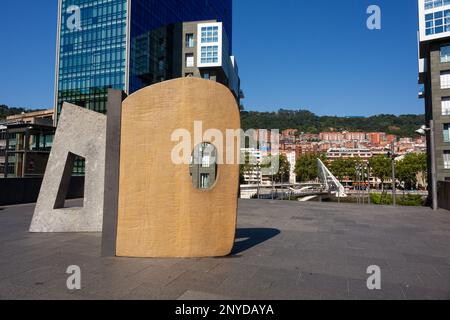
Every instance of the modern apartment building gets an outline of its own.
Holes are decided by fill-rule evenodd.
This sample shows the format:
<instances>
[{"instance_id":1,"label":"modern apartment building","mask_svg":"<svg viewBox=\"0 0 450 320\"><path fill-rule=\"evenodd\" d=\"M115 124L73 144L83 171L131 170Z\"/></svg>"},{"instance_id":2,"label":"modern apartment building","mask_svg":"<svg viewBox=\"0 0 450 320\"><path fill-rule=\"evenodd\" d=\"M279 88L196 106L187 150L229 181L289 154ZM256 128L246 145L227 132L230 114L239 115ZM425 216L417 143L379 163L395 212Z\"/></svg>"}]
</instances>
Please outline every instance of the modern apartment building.
<instances>
[{"instance_id":1,"label":"modern apartment building","mask_svg":"<svg viewBox=\"0 0 450 320\"><path fill-rule=\"evenodd\" d=\"M418 96L424 99L427 125L432 125L434 133L434 151L436 167L436 175L438 181L450 180L450 0L419 0L419 83L422 87ZM431 169L431 135L428 135L428 150L430 167ZM431 172L429 175L429 181L431 181Z\"/></svg>"},{"instance_id":2,"label":"modern apartment building","mask_svg":"<svg viewBox=\"0 0 450 320\"><path fill-rule=\"evenodd\" d=\"M200 76L221 82L229 87L238 99L240 94L236 60L232 56L232 0L59 0L55 104L55 121L57 121L63 102L67 101L101 113L106 113L106 104L107 88L113 88L122 90L129 94L154 83L184 76Z\"/></svg>"},{"instance_id":3,"label":"modern apartment building","mask_svg":"<svg viewBox=\"0 0 450 320\"><path fill-rule=\"evenodd\" d=\"M237 62L235 57L231 55L230 44L226 31L222 22L212 21L207 21L203 22L186 22L181 25L183 26L181 37L184 41L182 45L182 53L181 58L183 62L181 74L174 72L176 76L187 77L189 76L200 77L218 82L228 86L238 101L242 96L240 89L240 79L239 79Z\"/></svg>"},{"instance_id":4,"label":"modern apartment building","mask_svg":"<svg viewBox=\"0 0 450 320\"><path fill-rule=\"evenodd\" d=\"M215 81L221 83L229 88L239 103L241 95L237 63L235 57L231 56L228 37L223 23L215 20L201 21L185 22L167 25L142 35L134 39L136 49L133 53L133 72L137 86L132 89L136 90L147 85L174 78L185 77L197 77ZM149 56L149 52L161 52L163 53L157 60ZM164 48L158 48L159 43L164 43ZM150 48L153 44L157 47Z\"/></svg>"}]
</instances>

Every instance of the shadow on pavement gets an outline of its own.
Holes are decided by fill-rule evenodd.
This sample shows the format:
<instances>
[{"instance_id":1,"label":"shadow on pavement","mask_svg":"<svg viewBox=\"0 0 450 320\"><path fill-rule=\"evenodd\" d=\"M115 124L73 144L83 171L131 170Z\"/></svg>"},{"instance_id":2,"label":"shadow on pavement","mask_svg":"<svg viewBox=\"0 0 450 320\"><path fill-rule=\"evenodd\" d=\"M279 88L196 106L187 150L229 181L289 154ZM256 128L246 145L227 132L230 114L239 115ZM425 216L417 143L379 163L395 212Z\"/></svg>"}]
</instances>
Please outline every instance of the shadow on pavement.
<instances>
[{"instance_id":1,"label":"shadow on pavement","mask_svg":"<svg viewBox=\"0 0 450 320\"><path fill-rule=\"evenodd\" d=\"M281 231L277 229L263 228L246 228L244 229L237 229L235 243L232 251L231 256L236 255L243 252L268 240L275 237L281 233Z\"/></svg>"}]
</instances>

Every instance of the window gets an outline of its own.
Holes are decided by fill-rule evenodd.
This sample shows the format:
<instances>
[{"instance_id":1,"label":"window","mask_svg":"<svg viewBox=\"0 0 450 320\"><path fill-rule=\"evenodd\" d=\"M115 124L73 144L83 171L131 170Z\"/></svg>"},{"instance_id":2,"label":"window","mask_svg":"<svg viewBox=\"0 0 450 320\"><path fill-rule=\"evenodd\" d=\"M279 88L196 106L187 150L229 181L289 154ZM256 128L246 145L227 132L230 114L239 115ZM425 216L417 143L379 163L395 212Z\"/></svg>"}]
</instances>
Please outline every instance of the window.
<instances>
[{"instance_id":1,"label":"window","mask_svg":"<svg viewBox=\"0 0 450 320\"><path fill-rule=\"evenodd\" d=\"M203 142L195 147L191 155L191 159L190 164L189 173L192 180L193 186L197 189L207 190L212 188L217 178L217 170L218 168L216 160L217 158L217 150L213 144L207 142Z\"/></svg>"},{"instance_id":2,"label":"window","mask_svg":"<svg viewBox=\"0 0 450 320\"><path fill-rule=\"evenodd\" d=\"M218 63L218 46L205 46L201 48L201 62L202 64L209 63ZM449 72L449 80L450 78L450 70Z\"/></svg>"},{"instance_id":3,"label":"window","mask_svg":"<svg viewBox=\"0 0 450 320\"><path fill-rule=\"evenodd\" d=\"M430 35L437 34L445 32L450 31L450 10L446 10L444 11L440 11L432 13L426 14L425 17L426 35Z\"/></svg>"},{"instance_id":4,"label":"window","mask_svg":"<svg viewBox=\"0 0 450 320\"><path fill-rule=\"evenodd\" d=\"M210 161L211 163L210 158L210 156L208 155L204 155L202 159L202 167L205 168L209 168L211 166Z\"/></svg>"},{"instance_id":5,"label":"window","mask_svg":"<svg viewBox=\"0 0 450 320\"><path fill-rule=\"evenodd\" d=\"M189 48L193 48L194 46L194 34L190 33L188 34L186 34L186 38L185 43L186 41L186 47Z\"/></svg>"},{"instance_id":6,"label":"window","mask_svg":"<svg viewBox=\"0 0 450 320\"><path fill-rule=\"evenodd\" d=\"M84 175L85 173L85 158L77 156L74 161L73 172L74 175Z\"/></svg>"},{"instance_id":7,"label":"window","mask_svg":"<svg viewBox=\"0 0 450 320\"><path fill-rule=\"evenodd\" d=\"M209 174L202 173L200 176L200 189L208 189L210 188L209 175Z\"/></svg>"},{"instance_id":8,"label":"window","mask_svg":"<svg viewBox=\"0 0 450 320\"><path fill-rule=\"evenodd\" d=\"M203 79L209 80L210 78L210 74L208 73L203 73L202 76Z\"/></svg>"},{"instance_id":9,"label":"window","mask_svg":"<svg viewBox=\"0 0 450 320\"><path fill-rule=\"evenodd\" d=\"M443 129L444 142L450 142L450 124L446 123L448 124L444 124Z\"/></svg>"},{"instance_id":10,"label":"window","mask_svg":"<svg viewBox=\"0 0 450 320\"><path fill-rule=\"evenodd\" d=\"M165 68L165 64L164 59L160 58L158 61L158 68L159 72L163 72Z\"/></svg>"},{"instance_id":11,"label":"window","mask_svg":"<svg viewBox=\"0 0 450 320\"><path fill-rule=\"evenodd\" d=\"M450 71L441 71L440 78L441 85L441 89L446 89L450 88Z\"/></svg>"},{"instance_id":12,"label":"window","mask_svg":"<svg viewBox=\"0 0 450 320\"><path fill-rule=\"evenodd\" d=\"M442 97L441 106L442 104L442 115L447 116L445 115L450 115L450 97Z\"/></svg>"},{"instance_id":13,"label":"window","mask_svg":"<svg viewBox=\"0 0 450 320\"><path fill-rule=\"evenodd\" d=\"M450 150L446 150L443 155L444 159L444 168L446 169L450 169Z\"/></svg>"},{"instance_id":14,"label":"window","mask_svg":"<svg viewBox=\"0 0 450 320\"><path fill-rule=\"evenodd\" d=\"M186 54L186 56L185 63L186 67L194 67L194 54L190 53Z\"/></svg>"},{"instance_id":15,"label":"window","mask_svg":"<svg viewBox=\"0 0 450 320\"><path fill-rule=\"evenodd\" d=\"M440 59L441 63L445 63L450 62L450 45L446 45L448 46L442 46L440 52Z\"/></svg>"},{"instance_id":16,"label":"window","mask_svg":"<svg viewBox=\"0 0 450 320\"><path fill-rule=\"evenodd\" d=\"M425 0L425 10L433 9L434 8L441 7L441 6L450 4L450 0Z\"/></svg>"},{"instance_id":17,"label":"window","mask_svg":"<svg viewBox=\"0 0 450 320\"><path fill-rule=\"evenodd\" d=\"M218 26L212 26L210 27L202 27L201 30L201 43L214 43L218 42Z\"/></svg>"}]
</instances>

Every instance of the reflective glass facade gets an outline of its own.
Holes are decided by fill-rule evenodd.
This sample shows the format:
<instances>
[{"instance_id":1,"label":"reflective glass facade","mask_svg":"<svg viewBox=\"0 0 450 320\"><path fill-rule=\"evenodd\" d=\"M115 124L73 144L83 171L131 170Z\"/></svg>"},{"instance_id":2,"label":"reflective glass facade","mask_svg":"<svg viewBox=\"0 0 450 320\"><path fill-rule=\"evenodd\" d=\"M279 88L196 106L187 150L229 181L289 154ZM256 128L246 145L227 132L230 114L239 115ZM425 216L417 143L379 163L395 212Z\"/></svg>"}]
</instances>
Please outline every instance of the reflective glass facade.
<instances>
[{"instance_id":1,"label":"reflective glass facade","mask_svg":"<svg viewBox=\"0 0 450 320\"><path fill-rule=\"evenodd\" d=\"M174 48L169 47L174 43L174 24L181 22L212 20L223 22L224 28L228 36L230 50L232 42L232 0L131 0L131 39L129 92L131 93L141 88L155 83L173 78L181 75L173 74L171 66L178 61L173 61Z\"/></svg>"},{"instance_id":2,"label":"reflective glass facade","mask_svg":"<svg viewBox=\"0 0 450 320\"><path fill-rule=\"evenodd\" d=\"M440 62L442 63L446 63L450 62L450 46L448 45L444 45L446 46L441 46L440 53Z\"/></svg>"},{"instance_id":3,"label":"reflective glass facade","mask_svg":"<svg viewBox=\"0 0 450 320\"><path fill-rule=\"evenodd\" d=\"M61 8L59 45L58 104L58 114L64 101L70 102L102 113L106 113L106 96L108 88L125 90L126 54L127 42L126 38L127 28L127 0L61 0ZM80 22L79 27L74 27L74 22L79 12Z\"/></svg>"},{"instance_id":4,"label":"reflective glass facade","mask_svg":"<svg viewBox=\"0 0 450 320\"><path fill-rule=\"evenodd\" d=\"M57 110L59 115L63 102L67 101L102 113L106 113L106 96L108 88L120 89L130 93L157 82L175 77L170 67L173 62L173 51L170 45L173 36L174 24L180 22L206 20L215 20L223 22L229 41L228 45L231 50L232 36L232 0L60 0L59 44L59 56L57 84ZM130 52L126 52L128 41L130 46ZM130 16L127 20L129 6L131 7ZM80 24L76 24L78 13Z\"/></svg>"}]
</instances>

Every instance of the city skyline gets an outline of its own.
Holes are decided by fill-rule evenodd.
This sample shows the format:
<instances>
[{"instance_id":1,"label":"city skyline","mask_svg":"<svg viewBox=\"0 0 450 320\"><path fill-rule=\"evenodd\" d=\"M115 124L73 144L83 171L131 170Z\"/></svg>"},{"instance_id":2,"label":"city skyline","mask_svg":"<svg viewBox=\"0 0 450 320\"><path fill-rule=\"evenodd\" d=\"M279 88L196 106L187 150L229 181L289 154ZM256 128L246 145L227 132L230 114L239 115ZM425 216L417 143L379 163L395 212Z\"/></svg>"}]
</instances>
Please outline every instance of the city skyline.
<instances>
[{"instance_id":1,"label":"city skyline","mask_svg":"<svg viewBox=\"0 0 450 320\"><path fill-rule=\"evenodd\" d=\"M423 102L417 99L417 6L403 1L378 1L382 11L382 30L368 30L366 26L368 1L320 4L285 1L282 7L273 1L258 4L254 1L234 1L234 28L233 53L238 57L243 89L247 98L242 102L248 111L274 111L280 108L291 109L307 109L319 115L364 116L383 113L396 114L423 114ZM54 1L44 0L37 3L31 2L27 4L27 10L22 10L23 4L7 3L5 12L10 12L3 20L5 26L0 32L5 48L0 54L3 72L0 76L0 103L12 107L53 108L53 100L57 21L57 7ZM311 12L321 12L323 22L317 25ZM397 14L401 9L404 23L396 25ZM19 21L33 21L33 27L29 24L20 24ZM339 36L330 36L330 30L337 31ZM277 46L268 45L272 40Z\"/></svg>"}]
</instances>

